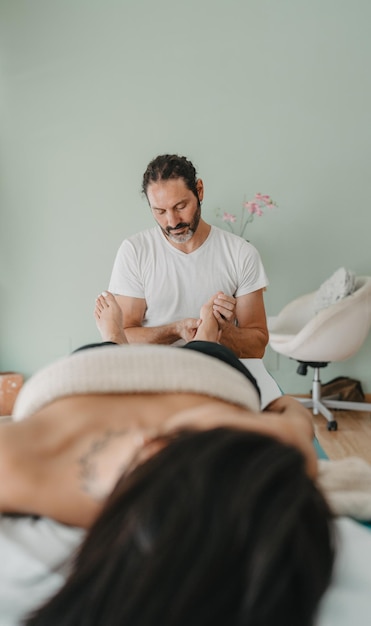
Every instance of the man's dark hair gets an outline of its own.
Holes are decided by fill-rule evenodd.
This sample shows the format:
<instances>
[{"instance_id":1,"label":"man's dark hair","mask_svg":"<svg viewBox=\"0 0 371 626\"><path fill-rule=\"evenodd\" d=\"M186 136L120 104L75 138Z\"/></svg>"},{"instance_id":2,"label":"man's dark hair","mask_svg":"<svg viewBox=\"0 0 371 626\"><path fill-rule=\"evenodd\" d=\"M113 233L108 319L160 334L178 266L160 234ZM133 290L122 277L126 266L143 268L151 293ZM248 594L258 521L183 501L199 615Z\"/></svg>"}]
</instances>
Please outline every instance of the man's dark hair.
<instances>
[{"instance_id":1,"label":"man's dark hair","mask_svg":"<svg viewBox=\"0 0 371 626\"><path fill-rule=\"evenodd\" d=\"M159 626L308 626L313 624L319 602L330 581L334 558L334 541L331 514L323 496L306 472L304 458L299 451L268 436L229 428L218 428L207 431L177 433L160 451L119 480L103 511L91 529L79 553L67 583L47 605L26 622L28 626Z\"/></svg>"},{"instance_id":2,"label":"man's dark hair","mask_svg":"<svg viewBox=\"0 0 371 626\"><path fill-rule=\"evenodd\" d=\"M142 191L147 197L147 191L148 187L151 183L173 179L183 178L187 188L191 190L198 200L197 186L196 188L197 177L197 173L193 164L186 157L182 156L165 154L158 156L150 162L143 176L142 187Z\"/></svg>"}]
</instances>

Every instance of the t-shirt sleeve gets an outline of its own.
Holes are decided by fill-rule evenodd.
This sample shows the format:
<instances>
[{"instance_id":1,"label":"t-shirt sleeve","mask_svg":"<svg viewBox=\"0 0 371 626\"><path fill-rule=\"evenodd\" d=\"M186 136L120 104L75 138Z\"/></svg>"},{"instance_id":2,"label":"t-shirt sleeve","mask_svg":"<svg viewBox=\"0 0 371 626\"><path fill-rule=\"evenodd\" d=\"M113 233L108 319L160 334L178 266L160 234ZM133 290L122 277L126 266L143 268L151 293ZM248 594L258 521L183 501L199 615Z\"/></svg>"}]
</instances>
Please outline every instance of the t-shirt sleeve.
<instances>
[{"instance_id":1,"label":"t-shirt sleeve","mask_svg":"<svg viewBox=\"0 0 371 626\"><path fill-rule=\"evenodd\" d=\"M116 295L122 295L139 298L145 298L144 291L143 281L140 273L138 260L136 251L132 243L128 240L124 240L117 252L113 267L109 284L109 291Z\"/></svg>"},{"instance_id":2,"label":"t-shirt sleeve","mask_svg":"<svg viewBox=\"0 0 371 626\"><path fill-rule=\"evenodd\" d=\"M266 287L269 283L263 264L262 260L258 251L252 244L247 242L241 249L240 253L241 257L239 265L240 270L239 285L235 294L236 297L248 294Z\"/></svg>"}]
</instances>

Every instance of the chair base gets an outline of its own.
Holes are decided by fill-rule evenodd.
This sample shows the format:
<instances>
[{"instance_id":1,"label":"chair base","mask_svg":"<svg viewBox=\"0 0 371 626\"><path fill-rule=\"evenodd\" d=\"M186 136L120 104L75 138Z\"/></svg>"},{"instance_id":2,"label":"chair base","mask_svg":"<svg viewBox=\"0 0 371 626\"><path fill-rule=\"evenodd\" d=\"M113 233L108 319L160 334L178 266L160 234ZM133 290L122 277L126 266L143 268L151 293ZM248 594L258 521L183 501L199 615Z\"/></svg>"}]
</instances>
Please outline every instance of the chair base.
<instances>
[{"instance_id":1,"label":"chair base","mask_svg":"<svg viewBox=\"0 0 371 626\"><path fill-rule=\"evenodd\" d=\"M314 415L322 414L326 418L327 422L327 429L330 431L336 431L338 427L337 421L335 419L332 413L328 410L323 401L310 399L302 398L297 397L296 400L300 401L306 408L311 409Z\"/></svg>"},{"instance_id":2,"label":"chair base","mask_svg":"<svg viewBox=\"0 0 371 626\"><path fill-rule=\"evenodd\" d=\"M296 399L302 403L307 408L311 409L314 415L322 414L327 421L327 429L330 431L337 431L337 422L334 416L329 409L342 410L362 411L371 412L371 403L359 402L351 402L322 397L321 394L321 382L319 374L320 368L327 365L324 363L312 363L308 364L313 368L314 373L312 385L312 398L303 398L297 397Z\"/></svg>"}]
</instances>

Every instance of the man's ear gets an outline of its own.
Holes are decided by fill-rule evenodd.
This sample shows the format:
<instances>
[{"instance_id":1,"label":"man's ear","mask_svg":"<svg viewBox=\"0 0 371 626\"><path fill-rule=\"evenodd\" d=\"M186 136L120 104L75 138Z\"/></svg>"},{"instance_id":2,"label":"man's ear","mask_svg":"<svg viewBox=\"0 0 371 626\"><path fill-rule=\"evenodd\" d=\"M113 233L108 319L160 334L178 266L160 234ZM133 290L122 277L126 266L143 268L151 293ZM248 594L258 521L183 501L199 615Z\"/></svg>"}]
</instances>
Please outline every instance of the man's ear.
<instances>
[{"instance_id":1,"label":"man's ear","mask_svg":"<svg viewBox=\"0 0 371 626\"><path fill-rule=\"evenodd\" d=\"M204 188L202 179L198 179L196 182L196 187L198 196L200 203L202 202L204 195Z\"/></svg>"}]
</instances>

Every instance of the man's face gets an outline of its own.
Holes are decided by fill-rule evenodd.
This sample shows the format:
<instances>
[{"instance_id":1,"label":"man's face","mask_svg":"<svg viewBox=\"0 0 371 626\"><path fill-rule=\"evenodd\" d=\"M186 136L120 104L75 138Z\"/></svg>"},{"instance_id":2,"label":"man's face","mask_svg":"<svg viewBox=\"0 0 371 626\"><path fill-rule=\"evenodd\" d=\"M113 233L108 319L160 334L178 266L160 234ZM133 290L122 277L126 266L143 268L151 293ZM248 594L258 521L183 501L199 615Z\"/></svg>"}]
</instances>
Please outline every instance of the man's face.
<instances>
[{"instance_id":1,"label":"man's face","mask_svg":"<svg viewBox=\"0 0 371 626\"><path fill-rule=\"evenodd\" d=\"M172 242L178 244L188 242L193 236L196 231L199 224L201 213L200 200L202 200L203 188L201 180L197 181L197 187L199 195L199 199L195 197L192 191L187 188L183 178L178 178L153 183L148 186L147 191L147 196L153 216L164 234Z\"/></svg>"}]
</instances>

